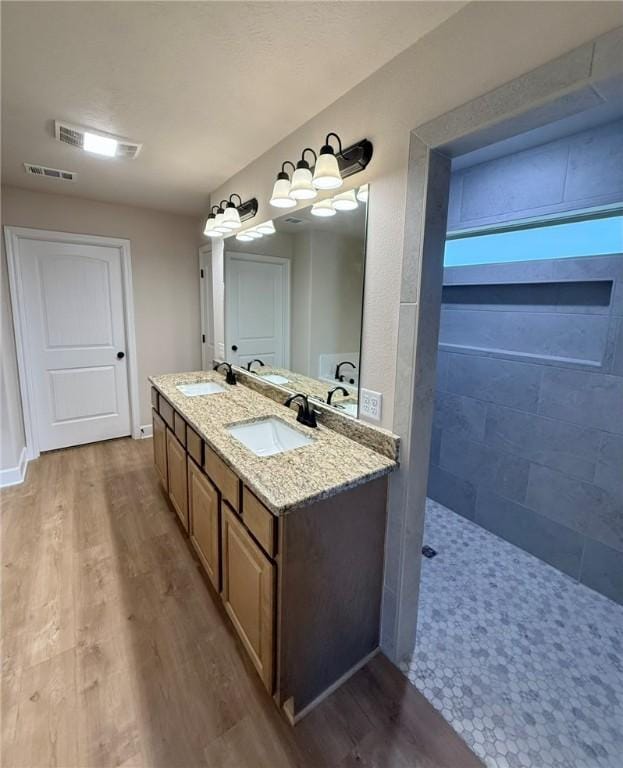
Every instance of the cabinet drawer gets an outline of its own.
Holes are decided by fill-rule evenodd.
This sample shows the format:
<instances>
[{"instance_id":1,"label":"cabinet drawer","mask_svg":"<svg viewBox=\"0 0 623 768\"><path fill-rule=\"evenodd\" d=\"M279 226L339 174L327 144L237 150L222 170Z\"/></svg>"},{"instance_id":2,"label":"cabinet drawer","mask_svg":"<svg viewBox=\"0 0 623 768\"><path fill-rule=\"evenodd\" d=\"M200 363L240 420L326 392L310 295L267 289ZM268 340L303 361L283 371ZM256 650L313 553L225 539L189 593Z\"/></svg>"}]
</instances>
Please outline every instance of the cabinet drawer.
<instances>
[{"instance_id":1,"label":"cabinet drawer","mask_svg":"<svg viewBox=\"0 0 623 768\"><path fill-rule=\"evenodd\" d=\"M174 409L163 397L159 396L159 412L162 417L171 430L174 430Z\"/></svg>"},{"instance_id":2,"label":"cabinet drawer","mask_svg":"<svg viewBox=\"0 0 623 768\"><path fill-rule=\"evenodd\" d=\"M275 608L275 564L270 561L251 537L237 517L226 505L222 505L222 531L223 599L225 608L262 679L270 694L273 689Z\"/></svg>"},{"instance_id":3,"label":"cabinet drawer","mask_svg":"<svg viewBox=\"0 0 623 768\"><path fill-rule=\"evenodd\" d=\"M157 390L153 387L151 389L151 402L153 407L157 412L158 410L158 394Z\"/></svg>"},{"instance_id":4,"label":"cabinet drawer","mask_svg":"<svg viewBox=\"0 0 623 768\"><path fill-rule=\"evenodd\" d=\"M205 445L205 470L220 492L224 500L228 502L235 511L239 512L240 508L240 481L236 474L218 457L214 451Z\"/></svg>"},{"instance_id":5,"label":"cabinet drawer","mask_svg":"<svg viewBox=\"0 0 623 768\"><path fill-rule=\"evenodd\" d=\"M203 440L190 426L186 425L186 447L189 454L201 468L203 465Z\"/></svg>"},{"instance_id":6,"label":"cabinet drawer","mask_svg":"<svg viewBox=\"0 0 623 768\"><path fill-rule=\"evenodd\" d=\"M186 424L183 418L175 410L174 415L174 431L176 436L182 445L186 448Z\"/></svg>"},{"instance_id":7,"label":"cabinet drawer","mask_svg":"<svg viewBox=\"0 0 623 768\"><path fill-rule=\"evenodd\" d=\"M246 526L263 548L268 555L272 557L276 556L276 543L277 519L254 495L248 488L243 487L242 519Z\"/></svg>"}]
</instances>

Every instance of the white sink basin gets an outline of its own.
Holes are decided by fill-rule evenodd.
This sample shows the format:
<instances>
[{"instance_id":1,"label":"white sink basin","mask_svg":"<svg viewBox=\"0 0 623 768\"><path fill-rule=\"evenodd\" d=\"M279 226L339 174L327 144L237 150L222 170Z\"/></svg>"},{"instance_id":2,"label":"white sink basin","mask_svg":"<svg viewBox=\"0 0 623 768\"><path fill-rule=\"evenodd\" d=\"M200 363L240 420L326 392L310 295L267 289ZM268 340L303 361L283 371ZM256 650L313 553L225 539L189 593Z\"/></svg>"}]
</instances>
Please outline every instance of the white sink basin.
<instances>
[{"instance_id":1,"label":"white sink basin","mask_svg":"<svg viewBox=\"0 0 623 768\"><path fill-rule=\"evenodd\" d=\"M261 378L272 383L281 385L286 384L290 381L287 378L278 374L268 374L260 376Z\"/></svg>"},{"instance_id":2,"label":"white sink basin","mask_svg":"<svg viewBox=\"0 0 623 768\"><path fill-rule=\"evenodd\" d=\"M220 384L212 382L202 382L193 384L178 385L175 387L187 397L214 394L224 392L225 388Z\"/></svg>"},{"instance_id":3,"label":"white sink basin","mask_svg":"<svg viewBox=\"0 0 623 768\"><path fill-rule=\"evenodd\" d=\"M258 456L269 456L277 454L307 445L313 442L312 438L308 437L278 418L269 417L260 421L231 426L227 430L246 447Z\"/></svg>"}]
</instances>

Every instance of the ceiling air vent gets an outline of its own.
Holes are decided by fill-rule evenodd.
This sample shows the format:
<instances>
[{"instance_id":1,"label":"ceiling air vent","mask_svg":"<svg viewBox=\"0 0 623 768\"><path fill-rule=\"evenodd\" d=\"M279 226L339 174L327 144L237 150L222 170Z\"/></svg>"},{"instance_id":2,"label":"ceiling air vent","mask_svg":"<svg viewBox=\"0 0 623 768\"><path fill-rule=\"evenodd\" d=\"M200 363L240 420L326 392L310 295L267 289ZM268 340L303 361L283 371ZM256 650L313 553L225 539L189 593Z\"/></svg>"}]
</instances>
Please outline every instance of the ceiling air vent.
<instances>
[{"instance_id":1,"label":"ceiling air vent","mask_svg":"<svg viewBox=\"0 0 623 768\"><path fill-rule=\"evenodd\" d=\"M76 177L76 173L74 172L37 165L28 163L24 163L26 173L31 175L69 181L75 181Z\"/></svg>"},{"instance_id":2,"label":"ceiling air vent","mask_svg":"<svg viewBox=\"0 0 623 768\"><path fill-rule=\"evenodd\" d=\"M135 159L138 155L142 147L142 143L138 143L126 138L117 136L88 128L56 120L55 123L55 138L60 141L69 145L80 149L84 149L84 143L85 133L101 137L107 139L112 139L118 142L114 151L114 156L126 159Z\"/></svg>"}]
</instances>

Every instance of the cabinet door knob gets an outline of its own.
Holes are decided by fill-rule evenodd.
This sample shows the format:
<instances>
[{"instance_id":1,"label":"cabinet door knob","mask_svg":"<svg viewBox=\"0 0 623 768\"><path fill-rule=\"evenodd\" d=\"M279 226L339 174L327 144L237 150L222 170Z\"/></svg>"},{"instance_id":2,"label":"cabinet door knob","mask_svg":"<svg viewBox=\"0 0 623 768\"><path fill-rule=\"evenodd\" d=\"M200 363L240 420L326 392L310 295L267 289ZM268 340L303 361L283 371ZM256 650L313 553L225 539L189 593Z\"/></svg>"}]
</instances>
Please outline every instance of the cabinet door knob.
<instances>
[{"instance_id":1,"label":"cabinet door knob","mask_svg":"<svg viewBox=\"0 0 623 768\"><path fill-rule=\"evenodd\" d=\"M117 359L122 359L125 357L125 353L123 351L119 351L117 354Z\"/></svg>"}]
</instances>

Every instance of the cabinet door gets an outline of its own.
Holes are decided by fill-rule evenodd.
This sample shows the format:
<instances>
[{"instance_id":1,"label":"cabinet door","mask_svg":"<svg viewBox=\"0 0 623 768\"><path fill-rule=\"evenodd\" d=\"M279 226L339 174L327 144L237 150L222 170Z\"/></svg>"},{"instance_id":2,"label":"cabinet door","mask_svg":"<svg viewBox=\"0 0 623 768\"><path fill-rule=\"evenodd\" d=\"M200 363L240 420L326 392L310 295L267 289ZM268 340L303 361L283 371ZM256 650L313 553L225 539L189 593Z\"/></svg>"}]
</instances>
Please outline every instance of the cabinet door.
<instances>
[{"instance_id":1,"label":"cabinet door","mask_svg":"<svg viewBox=\"0 0 623 768\"><path fill-rule=\"evenodd\" d=\"M269 692L273 690L274 637L275 612L275 565L265 555L228 506L223 503L222 513L223 598L226 610Z\"/></svg>"},{"instance_id":2,"label":"cabinet door","mask_svg":"<svg viewBox=\"0 0 623 768\"><path fill-rule=\"evenodd\" d=\"M167 455L166 440L166 425L162 418L154 411L152 411L153 435L153 440L154 462L161 481L167 491L168 489Z\"/></svg>"},{"instance_id":3,"label":"cabinet door","mask_svg":"<svg viewBox=\"0 0 623 768\"><path fill-rule=\"evenodd\" d=\"M166 432L167 448L168 484L169 497L173 506L186 530L188 530L188 509L187 486L187 466L186 453L184 449L171 431L168 428Z\"/></svg>"},{"instance_id":4,"label":"cabinet door","mask_svg":"<svg viewBox=\"0 0 623 768\"><path fill-rule=\"evenodd\" d=\"M215 589L219 592L220 586L220 556L219 498L217 490L193 461L188 459L188 498L190 533L192 543Z\"/></svg>"}]
</instances>

